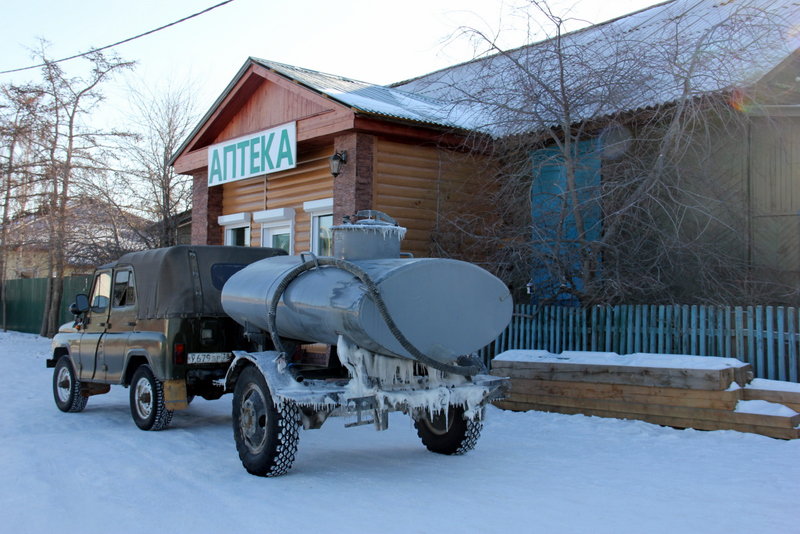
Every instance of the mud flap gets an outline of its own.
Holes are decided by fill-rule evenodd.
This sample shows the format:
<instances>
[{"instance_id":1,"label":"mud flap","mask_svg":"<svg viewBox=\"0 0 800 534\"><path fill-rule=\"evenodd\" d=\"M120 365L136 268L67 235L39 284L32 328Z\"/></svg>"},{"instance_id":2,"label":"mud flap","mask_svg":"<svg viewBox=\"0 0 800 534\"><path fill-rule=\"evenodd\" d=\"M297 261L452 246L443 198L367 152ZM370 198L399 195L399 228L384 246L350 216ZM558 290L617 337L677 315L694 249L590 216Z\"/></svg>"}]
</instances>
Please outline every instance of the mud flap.
<instances>
[{"instance_id":1,"label":"mud flap","mask_svg":"<svg viewBox=\"0 0 800 534\"><path fill-rule=\"evenodd\" d=\"M167 410L180 410L187 409L189 405L187 397L186 383L184 379L177 379L173 380L167 380L163 381L163 389L165 406Z\"/></svg>"},{"instance_id":2,"label":"mud flap","mask_svg":"<svg viewBox=\"0 0 800 534\"><path fill-rule=\"evenodd\" d=\"M81 382L81 395L85 397L89 397L94 395L98 395L108 393L110 390L110 385L106 384L85 383Z\"/></svg>"}]
</instances>

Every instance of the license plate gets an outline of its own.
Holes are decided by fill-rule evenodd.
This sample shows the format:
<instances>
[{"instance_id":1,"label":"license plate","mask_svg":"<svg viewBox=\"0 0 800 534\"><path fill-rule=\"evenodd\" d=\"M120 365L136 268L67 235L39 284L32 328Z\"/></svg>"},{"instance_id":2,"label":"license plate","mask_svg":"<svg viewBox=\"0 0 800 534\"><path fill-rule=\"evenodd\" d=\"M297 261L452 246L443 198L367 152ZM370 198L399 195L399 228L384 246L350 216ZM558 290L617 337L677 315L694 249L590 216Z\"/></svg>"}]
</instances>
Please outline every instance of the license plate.
<instances>
[{"instance_id":1,"label":"license plate","mask_svg":"<svg viewBox=\"0 0 800 534\"><path fill-rule=\"evenodd\" d=\"M229 352L223 352L219 353L188 353L188 364L198 364L221 363L229 362L233 358L233 354Z\"/></svg>"}]
</instances>

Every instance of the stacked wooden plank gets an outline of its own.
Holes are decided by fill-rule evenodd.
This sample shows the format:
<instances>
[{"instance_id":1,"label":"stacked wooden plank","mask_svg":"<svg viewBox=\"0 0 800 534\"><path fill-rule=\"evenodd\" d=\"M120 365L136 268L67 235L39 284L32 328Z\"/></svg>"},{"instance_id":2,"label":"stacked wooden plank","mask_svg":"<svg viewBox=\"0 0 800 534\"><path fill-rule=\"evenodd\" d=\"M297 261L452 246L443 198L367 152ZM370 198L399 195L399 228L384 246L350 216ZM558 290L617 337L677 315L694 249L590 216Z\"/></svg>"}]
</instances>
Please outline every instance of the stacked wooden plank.
<instances>
[{"instance_id":1,"label":"stacked wooden plank","mask_svg":"<svg viewBox=\"0 0 800 534\"><path fill-rule=\"evenodd\" d=\"M750 385L752 374L749 365L732 358L640 354L622 356L612 353L567 352L556 355L543 351L506 351L493 360L492 375L511 377L511 389L507 398L496 403L500 408L514 410L535 410L641 420L668 426L709 430L730 429L786 439L800 438L800 388L787 383L784 391L777 381L757 381Z\"/></svg>"}]
</instances>

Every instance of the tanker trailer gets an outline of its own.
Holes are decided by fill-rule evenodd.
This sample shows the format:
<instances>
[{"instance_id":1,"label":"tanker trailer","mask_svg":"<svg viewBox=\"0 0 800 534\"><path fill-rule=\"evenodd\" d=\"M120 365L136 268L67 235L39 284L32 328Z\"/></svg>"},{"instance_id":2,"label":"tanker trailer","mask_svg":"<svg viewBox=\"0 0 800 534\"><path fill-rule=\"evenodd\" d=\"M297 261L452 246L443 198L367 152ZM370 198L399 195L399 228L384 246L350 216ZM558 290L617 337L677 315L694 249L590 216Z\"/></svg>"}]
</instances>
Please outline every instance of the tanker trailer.
<instances>
[{"instance_id":1,"label":"tanker trailer","mask_svg":"<svg viewBox=\"0 0 800 534\"><path fill-rule=\"evenodd\" d=\"M377 430L387 429L389 412L400 411L411 416L420 439L430 451L445 454L462 454L474 448L480 433L485 404L504 395L508 380L491 376L474 353L495 339L509 323L513 304L509 290L499 279L473 264L450 259L414 258L400 253L400 243L406 231L382 212L366 210L332 229L333 257L317 257L311 254L268 258L248 265L228 279L221 294L224 311L244 327L246 337L259 349L253 352L237 351L226 377L226 391L233 391L233 430L239 456L247 471L258 476L278 476L290 470L297 448L300 427L317 430L331 416L350 416L346 427L373 424Z\"/></svg>"}]
</instances>

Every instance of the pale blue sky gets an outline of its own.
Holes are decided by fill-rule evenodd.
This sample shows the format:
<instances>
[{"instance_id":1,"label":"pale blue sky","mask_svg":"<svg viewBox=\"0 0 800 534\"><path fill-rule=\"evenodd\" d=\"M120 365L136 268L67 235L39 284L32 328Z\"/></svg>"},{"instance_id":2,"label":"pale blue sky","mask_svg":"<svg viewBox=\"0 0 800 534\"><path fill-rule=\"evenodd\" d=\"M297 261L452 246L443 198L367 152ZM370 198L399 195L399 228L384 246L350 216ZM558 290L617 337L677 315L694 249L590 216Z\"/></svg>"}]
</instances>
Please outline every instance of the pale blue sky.
<instances>
[{"instance_id":1,"label":"pale blue sky","mask_svg":"<svg viewBox=\"0 0 800 534\"><path fill-rule=\"evenodd\" d=\"M376 83L388 83L409 78L473 58L473 48L466 39L448 39L462 26L477 27L490 32L514 27L523 31L504 31L504 46L517 46L525 42L524 14L515 9L523 0L404 0L398 3L379 0L294 0L286 3L274 0L236 0L205 15L115 49L122 57L140 62L132 77L153 88L168 78L196 81L199 110L204 112L250 55ZM39 36L51 41L50 57L59 58L102 46L154 28L216 4L222 0L16 0L5 8L0 27L0 70L26 66L32 62L28 48L36 47ZM597 23L659 2L652 0L552 0L555 11ZM119 80L108 91L117 109L128 80ZM37 71L0 76L0 83L36 78ZM65 70L78 72L82 60L65 62Z\"/></svg>"}]
</instances>

